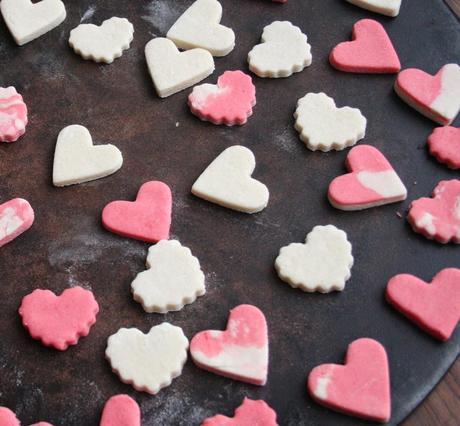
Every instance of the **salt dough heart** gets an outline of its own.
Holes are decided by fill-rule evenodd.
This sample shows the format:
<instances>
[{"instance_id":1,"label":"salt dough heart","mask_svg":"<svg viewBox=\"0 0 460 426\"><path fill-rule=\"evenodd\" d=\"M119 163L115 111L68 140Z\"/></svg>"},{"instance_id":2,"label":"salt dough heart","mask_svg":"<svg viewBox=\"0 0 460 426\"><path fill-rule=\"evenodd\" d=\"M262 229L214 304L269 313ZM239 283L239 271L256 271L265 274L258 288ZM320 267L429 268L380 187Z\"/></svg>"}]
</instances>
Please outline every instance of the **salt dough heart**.
<instances>
[{"instance_id":1,"label":"salt dough heart","mask_svg":"<svg viewBox=\"0 0 460 426\"><path fill-rule=\"evenodd\" d=\"M212 55L206 50L199 48L194 49L184 52L180 52L171 40L164 38L156 38L148 42L145 48L145 54L148 68L156 90L159 96L163 98L174 94L194 85L212 74L214 70L214 61Z\"/></svg>"},{"instance_id":2,"label":"salt dough heart","mask_svg":"<svg viewBox=\"0 0 460 426\"><path fill-rule=\"evenodd\" d=\"M456 64L447 64L440 69L435 76L428 74L423 71L416 69L407 69L402 71L398 76L394 87L397 94L408 104L422 114L434 121L442 125L450 125L460 111L460 66Z\"/></svg>"},{"instance_id":3,"label":"salt dough heart","mask_svg":"<svg viewBox=\"0 0 460 426\"><path fill-rule=\"evenodd\" d=\"M16 416L14 412L5 407L0 407L0 425L3 426L20 426L20 423Z\"/></svg>"},{"instance_id":4,"label":"salt dough heart","mask_svg":"<svg viewBox=\"0 0 460 426\"><path fill-rule=\"evenodd\" d=\"M241 125L247 122L248 117L252 115L252 107L256 104L255 87L250 76L240 71L227 71L218 78L217 85L205 84L195 87L189 96L188 101L192 113L205 121L209 121L215 124L225 124L229 126L236 125Z\"/></svg>"},{"instance_id":5,"label":"salt dough heart","mask_svg":"<svg viewBox=\"0 0 460 426\"><path fill-rule=\"evenodd\" d=\"M1 247L10 242L29 229L32 225L34 221L34 212L28 201L20 198L15 198L0 205L0 247Z\"/></svg>"},{"instance_id":6,"label":"salt dough heart","mask_svg":"<svg viewBox=\"0 0 460 426\"><path fill-rule=\"evenodd\" d=\"M111 63L117 58L121 57L123 51L128 49L133 38L134 30L134 26L125 18L113 17L104 21L100 27L93 24L81 24L75 28L70 33L69 44L77 54L81 55L84 59L88 59L97 62Z\"/></svg>"},{"instance_id":7,"label":"salt dough heart","mask_svg":"<svg viewBox=\"0 0 460 426\"><path fill-rule=\"evenodd\" d=\"M287 21L276 21L264 28L261 39L261 44L254 46L248 55L249 69L260 77L278 78L283 77L287 77L293 74L301 71L312 63L311 48L307 41L307 36L301 32L301 30Z\"/></svg>"},{"instance_id":8,"label":"salt dough heart","mask_svg":"<svg viewBox=\"0 0 460 426\"><path fill-rule=\"evenodd\" d=\"M230 311L226 331L209 330L200 332L193 337L190 346L190 354L195 364L202 369L237 380L261 386L267 382L268 362L268 336L266 320L264 315L257 307L250 305L239 305Z\"/></svg>"},{"instance_id":9,"label":"salt dough heart","mask_svg":"<svg viewBox=\"0 0 460 426\"><path fill-rule=\"evenodd\" d=\"M367 120L361 113L359 109L347 107L337 108L334 100L323 93L309 93L298 101L296 110L294 115L295 119L295 128L299 133L300 138L307 146L312 151L320 150L326 152L332 150L340 150L353 145L365 136Z\"/></svg>"},{"instance_id":10,"label":"salt dough heart","mask_svg":"<svg viewBox=\"0 0 460 426\"><path fill-rule=\"evenodd\" d=\"M139 406L136 401L127 395L120 394L111 397L106 403L103 410L100 426L141 426L141 412Z\"/></svg>"},{"instance_id":11,"label":"salt dough heart","mask_svg":"<svg viewBox=\"0 0 460 426\"><path fill-rule=\"evenodd\" d=\"M158 181L151 181L143 184L140 188L135 202L123 201L114 201L105 206L102 213L102 222L105 228L110 231L119 235L148 242L155 242L169 238L169 233L171 222L172 197L170 188L162 182Z\"/></svg>"},{"instance_id":12,"label":"salt dough heart","mask_svg":"<svg viewBox=\"0 0 460 426\"><path fill-rule=\"evenodd\" d=\"M362 8L368 10L388 16L393 17L397 16L399 14L400 8L402 1L400 0L345 0L350 3Z\"/></svg>"},{"instance_id":13,"label":"salt dough heart","mask_svg":"<svg viewBox=\"0 0 460 426\"><path fill-rule=\"evenodd\" d=\"M205 294L205 278L197 258L193 256L190 250L174 240L168 241L164 240L149 248L147 263L148 270L139 273L131 285L134 299L141 304L146 312L152 312L163 313L180 310L187 304L193 303L197 297Z\"/></svg>"},{"instance_id":14,"label":"salt dough heart","mask_svg":"<svg viewBox=\"0 0 460 426\"><path fill-rule=\"evenodd\" d=\"M91 135L89 131L84 126L76 125L70 125L61 130L58 136L55 150L53 172L53 184L56 186L64 186L86 182L105 177L114 173L121 168L123 162L123 158L119 149L113 145L103 145L93 146Z\"/></svg>"},{"instance_id":15,"label":"salt dough heart","mask_svg":"<svg viewBox=\"0 0 460 426\"><path fill-rule=\"evenodd\" d=\"M442 270L435 276L430 284L410 274L403 274L397 275L390 280L386 289L386 297L389 303L418 326L439 340L446 341L451 337L460 319L460 269L454 268L448 268Z\"/></svg>"},{"instance_id":16,"label":"salt dough heart","mask_svg":"<svg viewBox=\"0 0 460 426\"><path fill-rule=\"evenodd\" d=\"M333 180L329 186L328 197L332 205L337 208L343 210L359 210L405 200L407 196L407 191L404 185L388 161L378 149L368 145L363 145L352 148L349 153L346 162L347 168L351 173L337 177Z\"/></svg>"},{"instance_id":17,"label":"salt dough heart","mask_svg":"<svg viewBox=\"0 0 460 426\"><path fill-rule=\"evenodd\" d=\"M231 209L247 213L254 213L259 212L267 206L269 198L269 193L268 189L265 185L251 177L255 167L255 158L251 150L242 146L235 145L226 149L209 165L192 186L192 193L198 197Z\"/></svg>"},{"instance_id":18,"label":"salt dough heart","mask_svg":"<svg viewBox=\"0 0 460 426\"><path fill-rule=\"evenodd\" d=\"M220 24L222 16L222 7L218 0L196 0L179 18L170 29L167 34L167 38L171 39L180 49L202 48L207 50L214 56L225 56L231 52L235 45L235 35L232 29Z\"/></svg>"},{"instance_id":19,"label":"salt dough heart","mask_svg":"<svg viewBox=\"0 0 460 426\"><path fill-rule=\"evenodd\" d=\"M389 421L391 414L391 403L388 358L384 347L377 341L367 338L361 338L351 343L348 348L345 365L331 364L323 364L313 369L310 373L308 379L308 389L311 396L318 403L332 409L354 416L373 421L385 422Z\"/></svg>"},{"instance_id":20,"label":"salt dough heart","mask_svg":"<svg viewBox=\"0 0 460 426\"><path fill-rule=\"evenodd\" d=\"M23 100L22 96L18 93L14 87L11 86L7 88L0 87L0 142L14 142L25 133L26 126L28 122L27 111L27 107Z\"/></svg>"},{"instance_id":21,"label":"salt dough heart","mask_svg":"<svg viewBox=\"0 0 460 426\"><path fill-rule=\"evenodd\" d=\"M160 325L152 327L148 333L144 334L136 328L122 328L109 337L106 352L106 356L110 363L113 371L117 374L122 382L132 385L136 390L156 394L163 388L169 386L174 378L179 376L187 359L187 351L189 343L181 328L165 322Z\"/></svg>"},{"instance_id":22,"label":"salt dough heart","mask_svg":"<svg viewBox=\"0 0 460 426\"><path fill-rule=\"evenodd\" d=\"M453 242L459 244L460 242L460 180L454 179L449 181L441 181L436 187L433 192L433 198L421 198L412 202L407 218L414 231L422 234L429 239L433 239L443 243Z\"/></svg>"},{"instance_id":23,"label":"salt dough heart","mask_svg":"<svg viewBox=\"0 0 460 426\"><path fill-rule=\"evenodd\" d=\"M59 0L44 0L33 3L29 0L2 0L0 3L0 10L7 25L10 32L18 45L23 45L41 36L50 31L62 23L66 17L66 10L63 2Z\"/></svg>"},{"instance_id":24,"label":"salt dough heart","mask_svg":"<svg viewBox=\"0 0 460 426\"><path fill-rule=\"evenodd\" d=\"M326 293L334 290L339 291L344 289L345 283L351 276L350 270L353 264L352 247L347 238L347 234L332 225L325 226L315 226L307 236L304 244L295 243L282 247L275 262L275 267L280 278L293 287L298 288L306 292L317 292Z\"/></svg>"},{"instance_id":25,"label":"salt dough heart","mask_svg":"<svg viewBox=\"0 0 460 426\"><path fill-rule=\"evenodd\" d=\"M332 66L341 71L359 73L397 73L401 70L401 65L397 54L389 37L384 28L379 22L369 19L363 19L354 24L352 33L353 41L340 43L330 53L330 62Z\"/></svg>"},{"instance_id":26,"label":"salt dough heart","mask_svg":"<svg viewBox=\"0 0 460 426\"><path fill-rule=\"evenodd\" d=\"M95 299L92 292L77 286L66 290L59 296L48 290L37 289L23 298L19 311L24 326L29 332L32 338L39 340L46 346L50 346L62 351L67 349L69 345L76 345L80 337L88 336L91 327L96 321L96 316L99 310L98 304Z\"/></svg>"},{"instance_id":27,"label":"salt dough heart","mask_svg":"<svg viewBox=\"0 0 460 426\"><path fill-rule=\"evenodd\" d=\"M441 127L435 129L428 139L428 145L431 156L432 155L440 162L445 164L450 168L455 170L460 169L460 128L449 126Z\"/></svg>"},{"instance_id":28,"label":"salt dough heart","mask_svg":"<svg viewBox=\"0 0 460 426\"><path fill-rule=\"evenodd\" d=\"M263 426L278 426L276 413L264 400L252 400L248 398L244 398L243 403L236 409L233 417L229 417L222 415L217 415L204 420L201 426L254 426L258 425Z\"/></svg>"}]
</instances>

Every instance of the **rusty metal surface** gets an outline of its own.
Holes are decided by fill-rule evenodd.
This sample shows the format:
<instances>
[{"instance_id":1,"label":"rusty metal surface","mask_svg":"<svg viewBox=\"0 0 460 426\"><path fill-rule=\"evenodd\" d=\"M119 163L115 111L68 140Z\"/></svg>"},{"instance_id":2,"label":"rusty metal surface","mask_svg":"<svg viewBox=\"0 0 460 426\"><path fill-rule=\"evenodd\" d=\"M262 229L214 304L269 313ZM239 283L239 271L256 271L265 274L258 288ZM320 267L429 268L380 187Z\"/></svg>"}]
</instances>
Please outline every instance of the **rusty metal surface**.
<instances>
[{"instance_id":1,"label":"rusty metal surface","mask_svg":"<svg viewBox=\"0 0 460 426\"><path fill-rule=\"evenodd\" d=\"M202 419L217 412L231 414L244 396L263 398L277 410L281 425L360 425L360 421L323 409L306 397L306 373L322 362L342 362L346 347L353 339L369 335L385 344L390 358L393 413L391 424L399 422L425 397L459 353L460 333L444 344L438 343L395 313L384 301L383 294L387 280L396 273L409 272L428 280L441 268L460 265L459 247L438 245L414 233L396 211L404 216L411 200L428 195L439 180L457 178L459 174L438 163L426 152L425 141L435 125L401 102L391 89L395 76L355 75L333 71L326 58L332 46L349 37L352 24L358 19L370 16L384 23L398 51L404 67L418 67L433 73L446 62L460 62L460 28L451 11L439 0L404 1L400 15L396 20L374 15L338 0L291 0L285 5L259 0L223 0L224 22L237 32L237 47L228 57L216 59L216 72L206 81L213 82L226 69L247 69L246 54L258 41L263 27L274 20L290 20L308 33L313 55L313 66L286 80L255 79L258 103L247 125L236 129L206 124L191 115L185 102L189 90L161 101L155 94L143 57L144 44L154 35L162 35L192 0L131 1L66 1L68 17L60 27L22 48L17 47L0 21L0 85L14 85L23 94L31 113L26 135L18 143L0 145L0 202L19 196L29 199L37 214L33 229L0 250L0 404L14 409L25 425L43 418L57 426L97 425L105 399L116 393L129 393L140 403L145 425L198 425ZM267 315L271 346L269 379L266 387L254 387L202 371L188 361L182 375L156 396L139 393L118 380L103 357L107 337L123 326L135 326L144 331L165 320L182 327L189 338L204 328L224 328L229 309L240 303L253 303ZM115 199L133 199L141 183L157 178L171 186L174 196L172 233L199 258L207 278L207 294L178 313L146 314L130 295L130 281L144 266L148 244L114 236L101 228L100 213L106 203ZM343 172L346 152L312 153L299 140L293 126L292 115L297 99L309 91L325 91L341 105L358 106L369 120L365 142L380 148L392 163L409 189L408 201L362 212L341 212L330 207L325 196L330 179ZM272 265L280 247L304 238L314 225L330 223L346 230L352 243L355 264L344 292L328 295L304 294L279 281ZM29 337L16 313L22 297L36 288L48 288L58 293L75 283L93 289L101 309L90 335L63 353L48 349ZM266 183L272 193L268 209L254 216L235 213L190 196L191 185L204 168L223 148L240 143L252 149L257 159L255 177ZM52 187L51 176L55 140L60 129L69 124L84 124L98 143L113 143L123 151L124 167L112 177L63 189ZM99 65L81 59L67 45L68 35L84 15L94 24L113 16L125 16L135 25L133 46L111 65Z\"/></svg>"}]
</instances>

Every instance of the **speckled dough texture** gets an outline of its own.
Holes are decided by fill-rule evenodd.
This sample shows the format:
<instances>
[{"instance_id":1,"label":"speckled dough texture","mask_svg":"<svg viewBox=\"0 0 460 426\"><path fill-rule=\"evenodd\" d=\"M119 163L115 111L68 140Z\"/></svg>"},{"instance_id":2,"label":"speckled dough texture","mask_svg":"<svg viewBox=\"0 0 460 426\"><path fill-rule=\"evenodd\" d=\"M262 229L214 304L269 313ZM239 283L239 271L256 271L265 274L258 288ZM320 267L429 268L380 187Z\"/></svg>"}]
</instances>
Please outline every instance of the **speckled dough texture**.
<instances>
[{"instance_id":1,"label":"speckled dough texture","mask_svg":"<svg viewBox=\"0 0 460 426\"><path fill-rule=\"evenodd\" d=\"M32 208L28 201L20 198L15 198L0 205L0 247L12 241L30 228L34 222L35 216Z\"/></svg>"},{"instance_id":2,"label":"speckled dough texture","mask_svg":"<svg viewBox=\"0 0 460 426\"><path fill-rule=\"evenodd\" d=\"M16 142L25 132L27 123L28 123L27 107L23 100L22 96L18 93L14 87L11 86L6 88L0 87L0 142Z\"/></svg>"}]
</instances>

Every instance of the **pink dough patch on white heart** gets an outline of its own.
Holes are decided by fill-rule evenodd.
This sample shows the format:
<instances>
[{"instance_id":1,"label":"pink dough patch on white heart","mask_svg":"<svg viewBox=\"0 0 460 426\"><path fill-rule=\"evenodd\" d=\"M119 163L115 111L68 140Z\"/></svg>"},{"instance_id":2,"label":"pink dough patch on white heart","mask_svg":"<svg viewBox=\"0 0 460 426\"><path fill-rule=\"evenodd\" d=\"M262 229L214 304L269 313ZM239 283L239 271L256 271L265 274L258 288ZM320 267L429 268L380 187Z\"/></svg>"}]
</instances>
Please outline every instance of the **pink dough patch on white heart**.
<instances>
[{"instance_id":1,"label":"pink dough patch on white heart","mask_svg":"<svg viewBox=\"0 0 460 426\"><path fill-rule=\"evenodd\" d=\"M20 426L20 423L16 416L14 412L5 407L0 407L0 425L3 426Z\"/></svg>"},{"instance_id":2,"label":"pink dough patch on white heart","mask_svg":"<svg viewBox=\"0 0 460 426\"><path fill-rule=\"evenodd\" d=\"M27 122L28 124L27 107L23 100L22 96L18 93L14 87L11 86L6 88L0 87L0 142L14 142L25 133Z\"/></svg>"},{"instance_id":3,"label":"pink dough patch on white heart","mask_svg":"<svg viewBox=\"0 0 460 426\"><path fill-rule=\"evenodd\" d=\"M195 364L201 368L226 377L257 385L264 385L267 379L268 363L268 336L266 320L264 315L257 307L250 305L240 305L231 310L226 330L224 331L210 330L201 332L194 336L190 345L190 353Z\"/></svg>"},{"instance_id":4,"label":"pink dough patch on white heart","mask_svg":"<svg viewBox=\"0 0 460 426\"><path fill-rule=\"evenodd\" d=\"M445 164L452 169L460 169L460 128L449 126L436 128L428 138L428 145L431 156L432 155L440 162Z\"/></svg>"},{"instance_id":5,"label":"pink dough patch on white heart","mask_svg":"<svg viewBox=\"0 0 460 426\"><path fill-rule=\"evenodd\" d=\"M127 395L122 394L111 397L106 403L104 407L100 423L100 426L141 426L141 412L139 406L136 401Z\"/></svg>"},{"instance_id":6,"label":"pink dough patch on white heart","mask_svg":"<svg viewBox=\"0 0 460 426\"><path fill-rule=\"evenodd\" d=\"M324 364L314 368L310 373L308 379L308 390L311 396L316 402L329 408L350 415L374 421L386 422L390 419L391 409L390 382L388 360L385 348L378 342L369 338L361 338L351 343L348 348L345 365L331 364Z\"/></svg>"},{"instance_id":7,"label":"pink dough patch on white heart","mask_svg":"<svg viewBox=\"0 0 460 426\"><path fill-rule=\"evenodd\" d=\"M34 221L34 212L28 201L20 198L16 198L0 205L0 247L1 247L10 242L29 229L32 225Z\"/></svg>"}]
</instances>

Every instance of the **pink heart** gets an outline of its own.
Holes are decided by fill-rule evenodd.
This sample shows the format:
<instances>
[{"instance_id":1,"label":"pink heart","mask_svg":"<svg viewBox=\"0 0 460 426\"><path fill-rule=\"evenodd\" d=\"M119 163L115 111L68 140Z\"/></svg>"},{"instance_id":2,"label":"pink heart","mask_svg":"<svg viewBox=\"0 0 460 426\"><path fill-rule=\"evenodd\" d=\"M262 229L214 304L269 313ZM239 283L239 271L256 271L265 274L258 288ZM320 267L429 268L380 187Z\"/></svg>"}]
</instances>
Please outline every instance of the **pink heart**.
<instances>
[{"instance_id":1,"label":"pink heart","mask_svg":"<svg viewBox=\"0 0 460 426\"><path fill-rule=\"evenodd\" d=\"M102 216L102 221L105 228L110 231L123 236L149 242L155 242L169 238L169 233L171 222L172 197L170 188L162 182L158 181L150 181L143 184L140 188L135 202L123 201L115 201L110 203L103 209Z\"/></svg>"},{"instance_id":2,"label":"pink heart","mask_svg":"<svg viewBox=\"0 0 460 426\"><path fill-rule=\"evenodd\" d=\"M353 26L352 41L339 43L330 53L330 64L337 69L347 72L362 73L396 73L400 71L401 67L399 59L391 41L383 26L375 20L368 19L364 19L359 21Z\"/></svg>"},{"instance_id":3,"label":"pink heart","mask_svg":"<svg viewBox=\"0 0 460 426\"><path fill-rule=\"evenodd\" d=\"M428 145L430 153L440 162L445 164L452 169L460 169L460 128L449 126L435 128L428 140Z\"/></svg>"},{"instance_id":4,"label":"pink heart","mask_svg":"<svg viewBox=\"0 0 460 426\"><path fill-rule=\"evenodd\" d=\"M450 338L460 320L460 269L454 268L448 268L442 270L435 276L430 284L410 274L403 274L397 275L390 280L387 286L386 295L388 302L404 315L434 337L445 342Z\"/></svg>"},{"instance_id":5,"label":"pink heart","mask_svg":"<svg viewBox=\"0 0 460 426\"><path fill-rule=\"evenodd\" d=\"M7 88L0 87L0 115L2 119L0 121L0 142L14 142L25 133L26 126L28 122L27 113L27 107L23 100L22 96L18 93L14 87L11 86Z\"/></svg>"},{"instance_id":6,"label":"pink heart","mask_svg":"<svg viewBox=\"0 0 460 426\"><path fill-rule=\"evenodd\" d=\"M324 364L314 368L310 373L308 379L308 390L313 399L320 404L332 409L351 415L374 421L386 422L390 419L391 405L389 371L387 355L384 347L377 341L367 338L361 338L351 343L348 348L345 365L331 364Z\"/></svg>"},{"instance_id":7,"label":"pink heart","mask_svg":"<svg viewBox=\"0 0 460 426\"><path fill-rule=\"evenodd\" d=\"M73 287L64 291L61 295L57 297L52 291L38 289L23 298L19 311L24 326L29 332L32 338L39 340L46 346L50 346L60 350L66 350L68 346L77 344L80 337L88 336L91 326L95 323L99 307L91 291L78 287Z\"/></svg>"},{"instance_id":8,"label":"pink heart","mask_svg":"<svg viewBox=\"0 0 460 426\"><path fill-rule=\"evenodd\" d=\"M264 315L257 307L250 305L240 305L231 310L226 331L209 330L201 332L194 336L190 345L190 353L195 364L201 368L223 376L258 385L264 385L267 379L268 361L268 337L266 320Z\"/></svg>"},{"instance_id":9,"label":"pink heart","mask_svg":"<svg viewBox=\"0 0 460 426\"><path fill-rule=\"evenodd\" d=\"M32 225L34 221L34 212L30 204L25 200L18 197L0 205L0 247L10 242L29 229Z\"/></svg>"},{"instance_id":10,"label":"pink heart","mask_svg":"<svg viewBox=\"0 0 460 426\"><path fill-rule=\"evenodd\" d=\"M3 426L20 426L20 423L16 416L14 412L5 407L0 407L0 425Z\"/></svg>"},{"instance_id":11,"label":"pink heart","mask_svg":"<svg viewBox=\"0 0 460 426\"><path fill-rule=\"evenodd\" d=\"M141 426L141 414L140 409L136 401L127 395L122 394L111 397L105 404L101 419L100 426Z\"/></svg>"}]
</instances>

